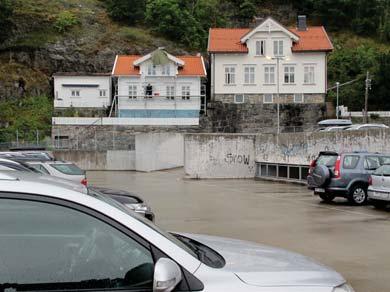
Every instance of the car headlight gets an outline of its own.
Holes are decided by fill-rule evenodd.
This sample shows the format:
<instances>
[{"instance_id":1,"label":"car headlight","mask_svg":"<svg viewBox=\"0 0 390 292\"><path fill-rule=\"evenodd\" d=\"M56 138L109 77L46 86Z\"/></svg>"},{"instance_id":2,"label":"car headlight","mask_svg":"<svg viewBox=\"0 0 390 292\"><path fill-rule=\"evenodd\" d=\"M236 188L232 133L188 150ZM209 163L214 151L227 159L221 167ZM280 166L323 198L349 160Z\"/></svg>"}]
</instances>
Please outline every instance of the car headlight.
<instances>
[{"instance_id":1,"label":"car headlight","mask_svg":"<svg viewBox=\"0 0 390 292\"><path fill-rule=\"evenodd\" d=\"M334 288L333 292L355 292L355 291L351 286L347 284L344 284L338 287Z\"/></svg>"}]
</instances>

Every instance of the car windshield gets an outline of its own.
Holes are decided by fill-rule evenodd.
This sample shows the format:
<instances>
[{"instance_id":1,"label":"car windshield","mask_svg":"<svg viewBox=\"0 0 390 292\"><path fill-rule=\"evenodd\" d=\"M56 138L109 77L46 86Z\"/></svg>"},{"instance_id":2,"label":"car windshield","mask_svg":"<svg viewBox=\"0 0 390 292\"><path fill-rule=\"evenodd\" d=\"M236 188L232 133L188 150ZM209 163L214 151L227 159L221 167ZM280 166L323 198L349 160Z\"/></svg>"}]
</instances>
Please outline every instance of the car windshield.
<instances>
[{"instance_id":1,"label":"car windshield","mask_svg":"<svg viewBox=\"0 0 390 292\"><path fill-rule=\"evenodd\" d=\"M49 165L52 167L63 174L72 175L84 175L85 173L85 171L81 169L77 166L75 164L69 163L65 163L61 164L59 163L54 163Z\"/></svg>"},{"instance_id":2,"label":"car windshield","mask_svg":"<svg viewBox=\"0 0 390 292\"><path fill-rule=\"evenodd\" d=\"M328 167L332 167L334 166L338 156L337 154L321 154L318 158L316 162L316 165L324 165Z\"/></svg>"},{"instance_id":3,"label":"car windshield","mask_svg":"<svg viewBox=\"0 0 390 292\"><path fill-rule=\"evenodd\" d=\"M200 257L186 244L181 241L171 234L162 230L156 225L149 220L134 212L128 208L124 205L118 202L106 195L101 193L94 189L88 189L88 195L92 196L118 209L137 220L142 223L146 225L175 244L186 251L194 257L201 261Z\"/></svg>"}]
</instances>

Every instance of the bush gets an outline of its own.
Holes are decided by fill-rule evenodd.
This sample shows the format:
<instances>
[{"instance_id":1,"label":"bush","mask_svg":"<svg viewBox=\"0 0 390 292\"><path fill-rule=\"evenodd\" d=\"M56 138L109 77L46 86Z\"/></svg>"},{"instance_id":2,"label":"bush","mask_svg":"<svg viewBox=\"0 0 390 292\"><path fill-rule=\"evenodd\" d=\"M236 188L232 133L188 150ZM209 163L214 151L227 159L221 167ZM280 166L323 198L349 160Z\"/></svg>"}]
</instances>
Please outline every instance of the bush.
<instances>
[{"instance_id":1,"label":"bush","mask_svg":"<svg viewBox=\"0 0 390 292\"><path fill-rule=\"evenodd\" d=\"M379 114L377 114L371 113L370 115L370 119L374 120L378 120L380 118Z\"/></svg>"},{"instance_id":2,"label":"bush","mask_svg":"<svg viewBox=\"0 0 390 292\"><path fill-rule=\"evenodd\" d=\"M5 39L8 35L12 25L11 18L11 17L13 13L13 6L11 0L0 0L0 29L1 27L0 34L0 41Z\"/></svg>"},{"instance_id":3,"label":"bush","mask_svg":"<svg viewBox=\"0 0 390 292\"><path fill-rule=\"evenodd\" d=\"M68 30L73 26L79 23L79 21L76 15L69 11L64 11L59 13L55 22L54 27L61 33L62 33Z\"/></svg>"}]
</instances>

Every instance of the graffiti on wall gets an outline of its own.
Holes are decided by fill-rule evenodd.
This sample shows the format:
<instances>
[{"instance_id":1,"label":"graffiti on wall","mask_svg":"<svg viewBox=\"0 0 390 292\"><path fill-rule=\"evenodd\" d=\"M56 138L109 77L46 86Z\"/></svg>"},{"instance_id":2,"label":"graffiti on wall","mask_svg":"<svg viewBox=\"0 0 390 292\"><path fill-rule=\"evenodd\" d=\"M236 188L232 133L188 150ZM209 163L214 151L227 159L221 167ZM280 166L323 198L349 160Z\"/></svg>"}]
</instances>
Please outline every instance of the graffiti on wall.
<instances>
[{"instance_id":1,"label":"graffiti on wall","mask_svg":"<svg viewBox=\"0 0 390 292\"><path fill-rule=\"evenodd\" d=\"M226 163L231 164L240 164L249 165L250 161L250 155L240 154L236 154L228 153L227 155L226 153L225 159L224 159Z\"/></svg>"}]
</instances>

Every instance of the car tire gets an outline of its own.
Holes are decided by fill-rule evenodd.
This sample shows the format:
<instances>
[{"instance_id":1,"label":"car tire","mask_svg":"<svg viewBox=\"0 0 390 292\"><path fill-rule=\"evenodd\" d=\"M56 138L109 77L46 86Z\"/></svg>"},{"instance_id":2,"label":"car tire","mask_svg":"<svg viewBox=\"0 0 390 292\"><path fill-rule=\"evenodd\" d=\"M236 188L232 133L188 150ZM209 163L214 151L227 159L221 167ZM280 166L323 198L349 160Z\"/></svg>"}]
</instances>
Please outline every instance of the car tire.
<instances>
[{"instance_id":1,"label":"car tire","mask_svg":"<svg viewBox=\"0 0 390 292\"><path fill-rule=\"evenodd\" d=\"M357 184L351 187L348 198L349 202L354 205L363 205L367 203L368 196L367 195L367 188L363 185L361 184Z\"/></svg>"},{"instance_id":2,"label":"car tire","mask_svg":"<svg viewBox=\"0 0 390 292\"><path fill-rule=\"evenodd\" d=\"M331 203L334 200L335 196L331 194L327 193L321 193L320 195L319 193L319 198L320 196L321 200L327 203Z\"/></svg>"},{"instance_id":3,"label":"car tire","mask_svg":"<svg viewBox=\"0 0 390 292\"><path fill-rule=\"evenodd\" d=\"M379 200L370 200L370 203L377 209L385 209L389 203L390 202Z\"/></svg>"}]
</instances>

